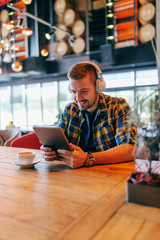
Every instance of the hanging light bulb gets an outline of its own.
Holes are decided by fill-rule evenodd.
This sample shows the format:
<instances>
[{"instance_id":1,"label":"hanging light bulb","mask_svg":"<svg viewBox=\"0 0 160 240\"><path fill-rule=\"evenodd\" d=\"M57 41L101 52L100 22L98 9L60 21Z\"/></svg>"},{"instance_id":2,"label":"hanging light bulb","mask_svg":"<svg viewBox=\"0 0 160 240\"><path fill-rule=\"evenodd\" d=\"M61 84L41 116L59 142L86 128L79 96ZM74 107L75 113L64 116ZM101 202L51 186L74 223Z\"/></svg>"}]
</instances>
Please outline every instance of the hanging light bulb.
<instances>
[{"instance_id":1,"label":"hanging light bulb","mask_svg":"<svg viewBox=\"0 0 160 240\"><path fill-rule=\"evenodd\" d=\"M5 40L4 38L3 47L5 50L9 49L10 45L10 43L9 39L6 38Z\"/></svg>"},{"instance_id":2,"label":"hanging light bulb","mask_svg":"<svg viewBox=\"0 0 160 240\"><path fill-rule=\"evenodd\" d=\"M22 0L22 2L23 2L27 5L31 4L32 0Z\"/></svg>"},{"instance_id":3,"label":"hanging light bulb","mask_svg":"<svg viewBox=\"0 0 160 240\"><path fill-rule=\"evenodd\" d=\"M14 24L11 22L6 22L8 23L4 23L3 26L9 31L14 28Z\"/></svg>"},{"instance_id":4,"label":"hanging light bulb","mask_svg":"<svg viewBox=\"0 0 160 240\"><path fill-rule=\"evenodd\" d=\"M45 33L45 35L46 39L50 40L51 38L51 37L50 33Z\"/></svg>"},{"instance_id":5,"label":"hanging light bulb","mask_svg":"<svg viewBox=\"0 0 160 240\"><path fill-rule=\"evenodd\" d=\"M11 48L12 49L15 51L18 51L19 49L19 45L16 43L15 42Z\"/></svg>"},{"instance_id":6,"label":"hanging light bulb","mask_svg":"<svg viewBox=\"0 0 160 240\"><path fill-rule=\"evenodd\" d=\"M42 49L41 51L41 55L44 57L48 56L48 51L46 49Z\"/></svg>"},{"instance_id":7,"label":"hanging light bulb","mask_svg":"<svg viewBox=\"0 0 160 240\"><path fill-rule=\"evenodd\" d=\"M49 33L45 33L45 36L47 40L50 40L53 35L54 35L55 31L52 29Z\"/></svg>"},{"instance_id":8,"label":"hanging light bulb","mask_svg":"<svg viewBox=\"0 0 160 240\"><path fill-rule=\"evenodd\" d=\"M22 30L22 33L27 36L31 36L33 34L33 30L29 28L26 28Z\"/></svg>"},{"instance_id":9,"label":"hanging light bulb","mask_svg":"<svg viewBox=\"0 0 160 240\"><path fill-rule=\"evenodd\" d=\"M20 72L22 69L22 64L18 61L14 61L11 66L12 70L15 72Z\"/></svg>"},{"instance_id":10,"label":"hanging light bulb","mask_svg":"<svg viewBox=\"0 0 160 240\"><path fill-rule=\"evenodd\" d=\"M0 42L0 54L1 54L3 50L3 46Z\"/></svg>"}]
</instances>

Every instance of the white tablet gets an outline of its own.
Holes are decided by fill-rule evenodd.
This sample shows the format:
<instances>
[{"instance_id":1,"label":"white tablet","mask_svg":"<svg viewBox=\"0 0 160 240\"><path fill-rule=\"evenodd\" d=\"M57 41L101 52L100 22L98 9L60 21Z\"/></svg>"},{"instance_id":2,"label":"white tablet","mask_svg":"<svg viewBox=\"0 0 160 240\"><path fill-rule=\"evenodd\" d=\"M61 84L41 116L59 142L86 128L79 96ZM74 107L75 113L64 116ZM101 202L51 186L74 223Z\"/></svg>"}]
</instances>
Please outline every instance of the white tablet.
<instances>
[{"instance_id":1,"label":"white tablet","mask_svg":"<svg viewBox=\"0 0 160 240\"><path fill-rule=\"evenodd\" d=\"M69 143L66 137L62 128L53 126L33 126L33 130L34 130L37 136L42 144L43 145L47 147L51 147L53 150L57 151L57 149L64 149L72 151L69 145Z\"/></svg>"}]
</instances>

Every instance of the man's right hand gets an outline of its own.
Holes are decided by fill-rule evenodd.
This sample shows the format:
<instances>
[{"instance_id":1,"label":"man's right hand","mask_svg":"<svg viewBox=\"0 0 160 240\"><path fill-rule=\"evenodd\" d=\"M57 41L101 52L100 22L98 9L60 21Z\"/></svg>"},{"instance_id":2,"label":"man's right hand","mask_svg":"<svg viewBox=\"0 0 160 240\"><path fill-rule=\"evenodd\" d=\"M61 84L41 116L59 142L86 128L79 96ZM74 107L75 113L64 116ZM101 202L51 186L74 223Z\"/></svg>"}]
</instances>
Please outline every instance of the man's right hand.
<instances>
[{"instance_id":1,"label":"man's right hand","mask_svg":"<svg viewBox=\"0 0 160 240\"><path fill-rule=\"evenodd\" d=\"M49 161L58 160L58 158L57 153L50 148L48 147L44 147L43 145L39 148L41 149L41 153L43 157L46 161Z\"/></svg>"}]
</instances>

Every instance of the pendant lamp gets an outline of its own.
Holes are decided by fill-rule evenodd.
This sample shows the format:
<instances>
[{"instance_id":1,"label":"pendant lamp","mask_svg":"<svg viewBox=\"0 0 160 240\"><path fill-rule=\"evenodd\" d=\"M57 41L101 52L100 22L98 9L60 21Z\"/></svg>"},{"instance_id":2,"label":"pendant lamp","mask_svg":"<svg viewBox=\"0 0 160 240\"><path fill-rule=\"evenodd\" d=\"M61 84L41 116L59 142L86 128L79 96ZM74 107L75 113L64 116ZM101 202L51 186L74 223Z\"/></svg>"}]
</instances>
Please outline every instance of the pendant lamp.
<instances>
[{"instance_id":1,"label":"pendant lamp","mask_svg":"<svg viewBox=\"0 0 160 240\"><path fill-rule=\"evenodd\" d=\"M33 30L29 28L26 28L22 30L22 33L26 36L31 36L33 34Z\"/></svg>"},{"instance_id":2,"label":"pendant lamp","mask_svg":"<svg viewBox=\"0 0 160 240\"><path fill-rule=\"evenodd\" d=\"M23 0L21 1L27 5L31 4L32 0Z\"/></svg>"},{"instance_id":3,"label":"pendant lamp","mask_svg":"<svg viewBox=\"0 0 160 240\"><path fill-rule=\"evenodd\" d=\"M42 49L41 51L41 55L44 57L48 56L48 51L46 49Z\"/></svg>"},{"instance_id":4,"label":"pendant lamp","mask_svg":"<svg viewBox=\"0 0 160 240\"><path fill-rule=\"evenodd\" d=\"M12 70L15 72L20 72L22 70L22 66L21 62L17 61L14 61L11 66Z\"/></svg>"}]
</instances>

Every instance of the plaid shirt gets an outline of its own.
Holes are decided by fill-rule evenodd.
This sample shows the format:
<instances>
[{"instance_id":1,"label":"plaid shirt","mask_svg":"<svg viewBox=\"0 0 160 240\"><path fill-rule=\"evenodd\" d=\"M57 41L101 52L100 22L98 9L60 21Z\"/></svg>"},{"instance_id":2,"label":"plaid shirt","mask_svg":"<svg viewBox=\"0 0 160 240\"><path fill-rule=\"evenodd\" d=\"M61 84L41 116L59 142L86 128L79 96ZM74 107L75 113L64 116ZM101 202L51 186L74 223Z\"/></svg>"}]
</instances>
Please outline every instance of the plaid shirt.
<instances>
[{"instance_id":1,"label":"plaid shirt","mask_svg":"<svg viewBox=\"0 0 160 240\"><path fill-rule=\"evenodd\" d=\"M123 143L127 143L135 145L138 145L137 138L137 129L134 123L133 118L133 114L130 107L124 98L120 98L112 97L108 95L101 94L99 96L99 100L97 112L93 124L93 137L97 152L104 151L111 148ZM69 142L74 144L78 146L80 141L81 132L81 128L82 124L85 120L81 111L76 103L72 102L66 106L64 111L61 116L58 126L64 129L64 132Z\"/></svg>"}]
</instances>

